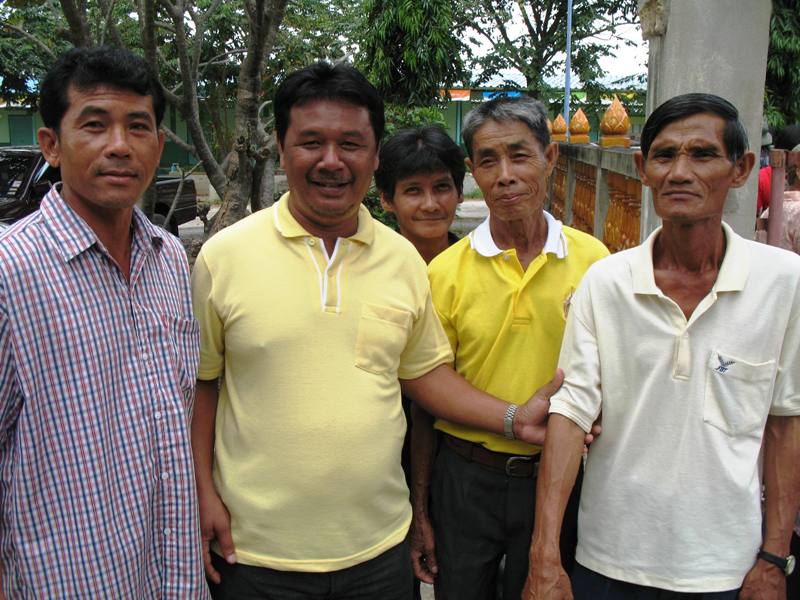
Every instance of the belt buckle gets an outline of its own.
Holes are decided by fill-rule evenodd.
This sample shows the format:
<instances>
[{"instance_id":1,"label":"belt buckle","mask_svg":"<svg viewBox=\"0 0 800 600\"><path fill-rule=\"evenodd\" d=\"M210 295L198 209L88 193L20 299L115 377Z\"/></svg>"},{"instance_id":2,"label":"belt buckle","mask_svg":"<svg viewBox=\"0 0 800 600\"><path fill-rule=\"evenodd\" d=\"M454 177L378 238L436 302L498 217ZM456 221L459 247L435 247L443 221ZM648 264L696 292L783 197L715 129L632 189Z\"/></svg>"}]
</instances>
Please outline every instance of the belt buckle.
<instances>
[{"instance_id":1,"label":"belt buckle","mask_svg":"<svg viewBox=\"0 0 800 600\"><path fill-rule=\"evenodd\" d=\"M520 473L515 473L516 468L521 467L528 464L532 461L532 457L528 456L513 456L507 459L505 467L505 471L506 475L511 477L518 476L524 476Z\"/></svg>"}]
</instances>

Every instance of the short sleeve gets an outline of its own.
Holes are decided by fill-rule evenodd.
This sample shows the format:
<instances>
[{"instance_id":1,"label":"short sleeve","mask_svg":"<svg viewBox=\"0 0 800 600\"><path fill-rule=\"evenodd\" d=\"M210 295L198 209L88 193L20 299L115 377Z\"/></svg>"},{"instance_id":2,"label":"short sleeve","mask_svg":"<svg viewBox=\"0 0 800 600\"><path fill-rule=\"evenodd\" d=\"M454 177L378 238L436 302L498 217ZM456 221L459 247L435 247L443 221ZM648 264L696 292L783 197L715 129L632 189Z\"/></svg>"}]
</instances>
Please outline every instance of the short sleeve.
<instances>
[{"instance_id":1,"label":"short sleeve","mask_svg":"<svg viewBox=\"0 0 800 600\"><path fill-rule=\"evenodd\" d=\"M405 348L401 355L398 377L402 379L414 379L424 375L439 365L453 362L453 356L450 345L440 322L434 310L429 287L426 280L425 285L426 294L423 307L418 317L412 325L412 330Z\"/></svg>"},{"instance_id":2,"label":"short sleeve","mask_svg":"<svg viewBox=\"0 0 800 600\"><path fill-rule=\"evenodd\" d=\"M778 361L778 366L770 411L770 415L781 416L795 416L800 415L800 290L797 289L793 306L792 317L787 325Z\"/></svg>"},{"instance_id":3,"label":"short sleeve","mask_svg":"<svg viewBox=\"0 0 800 600\"><path fill-rule=\"evenodd\" d=\"M563 385L551 399L550 412L563 415L588 432L599 414L601 409L600 363L598 345L588 284L585 278L573 297L567 320L558 366L564 371L565 377Z\"/></svg>"},{"instance_id":4,"label":"short sleeve","mask_svg":"<svg viewBox=\"0 0 800 600\"><path fill-rule=\"evenodd\" d=\"M213 298L214 290L212 275L201 250L196 260L191 277L192 304L194 313L199 325L200 339L200 359L198 373L198 380L213 380L221 375L224 365L224 335L223 324L214 306Z\"/></svg>"}]
</instances>

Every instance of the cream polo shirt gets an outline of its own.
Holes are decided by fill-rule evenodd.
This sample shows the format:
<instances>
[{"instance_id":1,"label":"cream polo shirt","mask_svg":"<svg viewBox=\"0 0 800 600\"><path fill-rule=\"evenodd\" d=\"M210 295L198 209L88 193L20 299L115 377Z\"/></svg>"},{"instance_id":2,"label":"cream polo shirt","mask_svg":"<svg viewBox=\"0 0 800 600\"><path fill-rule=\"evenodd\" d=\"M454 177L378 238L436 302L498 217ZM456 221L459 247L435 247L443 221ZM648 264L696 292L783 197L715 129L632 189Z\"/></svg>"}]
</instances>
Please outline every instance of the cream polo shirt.
<instances>
[{"instance_id":1,"label":"cream polo shirt","mask_svg":"<svg viewBox=\"0 0 800 600\"><path fill-rule=\"evenodd\" d=\"M308 234L291 215L286 195L275 206L256 213L215 235L203 247L192 273L193 301L201 332L200 379L222 378L216 422L214 481L230 513L238 562L290 571L327 572L360 564L404 541L412 515L400 457L406 426L397 377L415 379L453 357L432 306L424 262L408 241L375 221L362 205L355 235L339 239L330 257L321 240Z\"/></svg>"},{"instance_id":2,"label":"cream polo shirt","mask_svg":"<svg viewBox=\"0 0 800 600\"><path fill-rule=\"evenodd\" d=\"M589 269L572 302L559 364L567 376L564 384L551 400L551 411L566 416L587 430L602 409L603 434L589 449L580 505L577 560L588 568L615 579L680 592L709 592L737 589L754 562L761 540L759 454L767 415L800 415L800 257L783 250L744 240L723 223L727 246L716 283L687 321L678 305L660 292L654 281L652 250L658 229L639 247L613 255Z\"/></svg>"},{"instance_id":3,"label":"cream polo shirt","mask_svg":"<svg viewBox=\"0 0 800 600\"><path fill-rule=\"evenodd\" d=\"M545 211L548 233L543 250L523 271L514 249L502 250L493 241L488 218L465 238L444 251L430 263L429 271L434 303L455 355L455 369L474 386L509 402L520 404L526 402L539 387L551 379L555 370L570 299L585 271L593 262L609 253L600 241L582 232L565 227ZM538 447L506 439L501 436L438 419L435 427L454 436L479 443L494 451L529 455L539 451Z\"/></svg>"}]
</instances>

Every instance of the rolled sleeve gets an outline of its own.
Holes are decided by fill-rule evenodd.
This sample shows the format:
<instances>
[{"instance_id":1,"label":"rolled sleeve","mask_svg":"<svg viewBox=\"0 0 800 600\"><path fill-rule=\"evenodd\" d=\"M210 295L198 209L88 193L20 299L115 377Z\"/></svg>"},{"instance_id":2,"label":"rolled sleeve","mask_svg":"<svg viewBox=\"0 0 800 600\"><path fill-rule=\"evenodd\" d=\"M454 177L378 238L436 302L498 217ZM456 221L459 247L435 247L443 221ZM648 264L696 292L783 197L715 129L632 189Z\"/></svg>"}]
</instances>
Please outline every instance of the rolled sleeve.
<instances>
[{"instance_id":1,"label":"rolled sleeve","mask_svg":"<svg viewBox=\"0 0 800 600\"><path fill-rule=\"evenodd\" d=\"M796 300L793 312L794 316L787 326L778 362L778 367L769 414L776 416L800 416L800 319Z\"/></svg>"},{"instance_id":2,"label":"rolled sleeve","mask_svg":"<svg viewBox=\"0 0 800 600\"><path fill-rule=\"evenodd\" d=\"M565 372L565 378L562 386L551 399L550 412L558 414L570 419L588 433L601 410L600 362L596 332L587 285L582 284L573 298L566 325L558 366Z\"/></svg>"}]
</instances>

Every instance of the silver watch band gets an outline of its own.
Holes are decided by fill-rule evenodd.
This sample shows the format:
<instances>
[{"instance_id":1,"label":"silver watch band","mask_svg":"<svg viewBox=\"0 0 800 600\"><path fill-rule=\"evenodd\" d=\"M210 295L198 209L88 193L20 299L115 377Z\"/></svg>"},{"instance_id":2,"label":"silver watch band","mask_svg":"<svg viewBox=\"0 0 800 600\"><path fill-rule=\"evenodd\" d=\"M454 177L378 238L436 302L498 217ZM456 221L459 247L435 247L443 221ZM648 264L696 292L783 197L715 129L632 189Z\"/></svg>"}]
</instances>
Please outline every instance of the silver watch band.
<instances>
[{"instance_id":1,"label":"silver watch band","mask_svg":"<svg viewBox=\"0 0 800 600\"><path fill-rule=\"evenodd\" d=\"M518 405L513 403L508 406L505 414L503 423L504 437L510 440L514 440L516 439L514 434L513 425L516 412L518 408Z\"/></svg>"}]
</instances>

